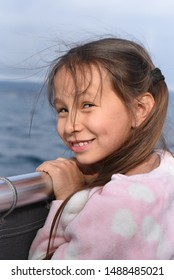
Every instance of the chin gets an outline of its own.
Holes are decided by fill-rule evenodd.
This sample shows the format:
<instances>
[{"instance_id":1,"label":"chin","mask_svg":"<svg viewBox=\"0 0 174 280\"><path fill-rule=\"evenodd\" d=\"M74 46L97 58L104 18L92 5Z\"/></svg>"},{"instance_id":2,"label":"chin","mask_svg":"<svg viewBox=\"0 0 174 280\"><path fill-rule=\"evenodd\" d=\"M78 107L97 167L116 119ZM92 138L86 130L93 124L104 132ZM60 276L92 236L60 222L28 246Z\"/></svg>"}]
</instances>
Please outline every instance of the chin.
<instances>
[{"instance_id":1,"label":"chin","mask_svg":"<svg viewBox=\"0 0 174 280\"><path fill-rule=\"evenodd\" d=\"M98 170L99 164L100 166L101 159L86 159L88 158L83 159L78 157L76 157L76 159L79 164L79 166L83 167L82 168L84 167L85 169L88 168L86 169L90 168L88 169L94 168L94 171L96 167Z\"/></svg>"},{"instance_id":2,"label":"chin","mask_svg":"<svg viewBox=\"0 0 174 280\"><path fill-rule=\"evenodd\" d=\"M95 164L95 162L84 160L83 161L78 159L79 158L76 158L78 163L80 164L78 165L85 166L90 166L94 164Z\"/></svg>"}]
</instances>

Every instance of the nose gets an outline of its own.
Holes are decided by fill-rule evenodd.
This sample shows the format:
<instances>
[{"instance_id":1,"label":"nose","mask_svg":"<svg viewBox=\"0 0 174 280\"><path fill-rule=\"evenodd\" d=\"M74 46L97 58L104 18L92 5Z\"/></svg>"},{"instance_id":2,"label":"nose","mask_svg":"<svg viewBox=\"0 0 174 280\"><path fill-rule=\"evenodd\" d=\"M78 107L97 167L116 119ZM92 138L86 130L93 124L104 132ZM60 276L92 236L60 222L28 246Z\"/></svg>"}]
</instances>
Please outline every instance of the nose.
<instances>
[{"instance_id":1,"label":"nose","mask_svg":"<svg viewBox=\"0 0 174 280\"><path fill-rule=\"evenodd\" d=\"M81 131L82 127L82 124L78 115L77 116L77 112L74 116L71 114L70 113L66 120L65 124L64 131L66 134L70 134Z\"/></svg>"}]
</instances>

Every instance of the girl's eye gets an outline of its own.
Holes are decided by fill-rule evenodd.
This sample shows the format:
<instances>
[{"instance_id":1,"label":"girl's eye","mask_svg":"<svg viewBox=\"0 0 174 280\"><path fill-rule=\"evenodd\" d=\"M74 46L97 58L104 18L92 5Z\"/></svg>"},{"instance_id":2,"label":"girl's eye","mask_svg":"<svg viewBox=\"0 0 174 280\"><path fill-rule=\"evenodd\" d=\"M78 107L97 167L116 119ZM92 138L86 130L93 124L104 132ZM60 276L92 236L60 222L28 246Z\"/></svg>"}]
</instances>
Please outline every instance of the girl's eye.
<instances>
[{"instance_id":1,"label":"girl's eye","mask_svg":"<svg viewBox=\"0 0 174 280\"><path fill-rule=\"evenodd\" d=\"M61 108L57 110L58 114L63 113L65 113L69 111L65 108Z\"/></svg>"},{"instance_id":2,"label":"girl's eye","mask_svg":"<svg viewBox=\"0 0 174 280\"><path fill-rule=\"evenodd\" d=\"M83 106L83 108L89 108L95 105L92 104L90 103L84 103Z\"/></svg>"}]
</instances>

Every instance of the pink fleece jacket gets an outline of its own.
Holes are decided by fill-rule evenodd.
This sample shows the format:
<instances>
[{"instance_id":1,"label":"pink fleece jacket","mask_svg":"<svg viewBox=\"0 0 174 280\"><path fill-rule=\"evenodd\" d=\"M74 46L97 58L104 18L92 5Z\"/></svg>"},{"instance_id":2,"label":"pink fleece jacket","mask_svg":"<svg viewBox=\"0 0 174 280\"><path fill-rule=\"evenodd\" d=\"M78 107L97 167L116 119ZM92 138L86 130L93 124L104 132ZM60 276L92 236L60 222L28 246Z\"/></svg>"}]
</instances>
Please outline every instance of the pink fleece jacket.
<instances>
[{"instance_id":1,"label":"pink fleece jacket","mask_svg":"<svg viewBox=\"0 0 174 280\"><path fill-rule=\"evenodd\" d=\"M174 159L169 153L165 152L161 157L161 161L160 166L149 173L129 176L118 174L113 175L110 182L103 186L81 191L73 196L64 209L60 223L55 229L54 238L52 244L55 250L52 259L79 259L99 259L116 260L120 259L124 260L131 259L173 259L174 255ZM57 210L62 202L57 200L52 202L52 205L44 227L39 230L32 244L29 255L29 259L44 259L48 242L50 229L52 221Z\"/></svg>"}]
</instances>

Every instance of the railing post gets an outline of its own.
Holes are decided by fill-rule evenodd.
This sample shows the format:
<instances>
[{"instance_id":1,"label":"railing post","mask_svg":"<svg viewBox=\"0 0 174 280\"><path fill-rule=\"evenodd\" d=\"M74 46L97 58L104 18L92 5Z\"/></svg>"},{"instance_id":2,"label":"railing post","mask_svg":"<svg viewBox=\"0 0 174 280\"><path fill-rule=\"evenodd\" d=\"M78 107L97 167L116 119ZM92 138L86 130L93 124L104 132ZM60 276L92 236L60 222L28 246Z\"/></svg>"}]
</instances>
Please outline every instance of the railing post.
<instances>
[{"instance_id":1,"label":"railing post","mask_svg":"<svg viewBox=\"0 0 174 280\"><path fill-rule=\"evenodd\" d=\"M7 179L11 182L15 189L17 198L16 207L18 207L45 200L51 195L53 191L52 186L52 181L49 175L43 172L36 172L32 173L21 175L11 177L7 177ZM13 194L12 190L4 180L0 180L0 212L2 212L9 209L11 206L13 202Z\"/></svg>"}]
</instances>

